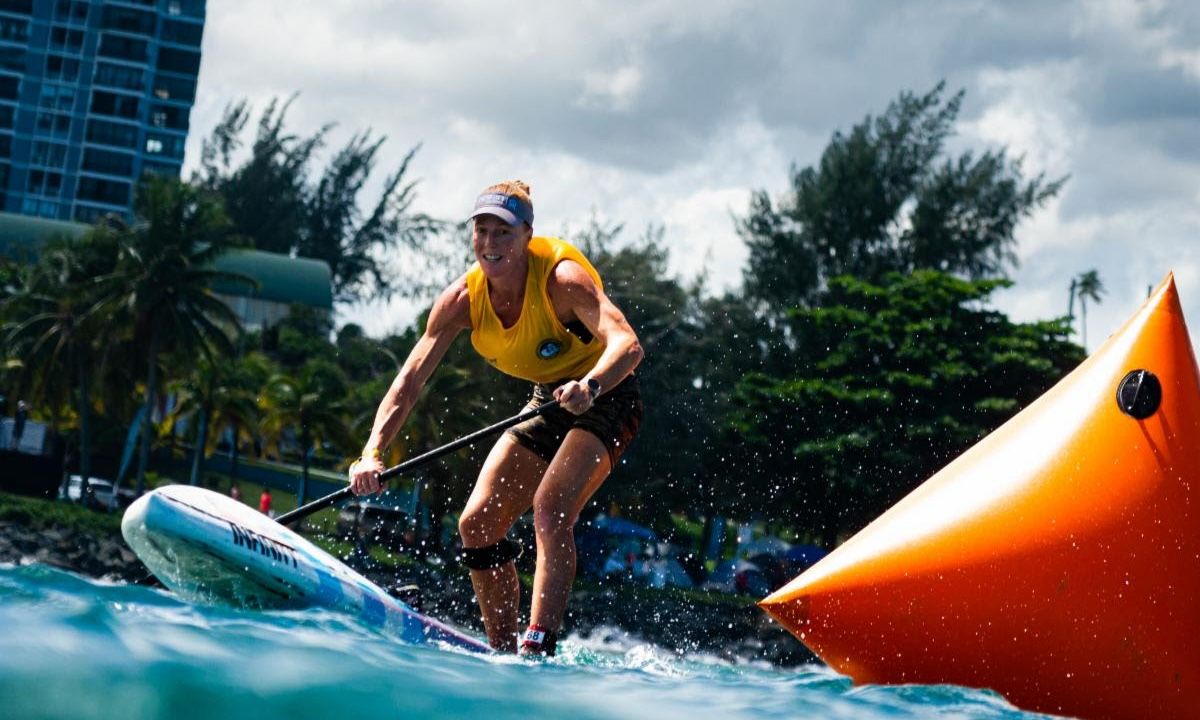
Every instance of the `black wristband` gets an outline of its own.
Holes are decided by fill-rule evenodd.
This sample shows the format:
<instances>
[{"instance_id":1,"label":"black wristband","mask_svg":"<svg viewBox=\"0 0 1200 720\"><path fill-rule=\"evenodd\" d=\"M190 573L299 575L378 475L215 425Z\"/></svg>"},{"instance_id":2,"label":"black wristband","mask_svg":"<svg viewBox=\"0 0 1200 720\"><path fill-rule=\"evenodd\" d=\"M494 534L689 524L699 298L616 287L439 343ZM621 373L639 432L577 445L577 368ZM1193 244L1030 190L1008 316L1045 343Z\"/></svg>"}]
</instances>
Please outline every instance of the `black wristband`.
<instances>
[{"instance_id":1,"label":"black wristband","mask_svg":"<svg viewBox=\"0 0 1200 720\"><path fill-rule=\"evenodd\" d=\"M599 381L593 377L590 377L586 379L585 383L592 397L593 401L600 395L602 387Z\"/></svg>"}]
</instances>

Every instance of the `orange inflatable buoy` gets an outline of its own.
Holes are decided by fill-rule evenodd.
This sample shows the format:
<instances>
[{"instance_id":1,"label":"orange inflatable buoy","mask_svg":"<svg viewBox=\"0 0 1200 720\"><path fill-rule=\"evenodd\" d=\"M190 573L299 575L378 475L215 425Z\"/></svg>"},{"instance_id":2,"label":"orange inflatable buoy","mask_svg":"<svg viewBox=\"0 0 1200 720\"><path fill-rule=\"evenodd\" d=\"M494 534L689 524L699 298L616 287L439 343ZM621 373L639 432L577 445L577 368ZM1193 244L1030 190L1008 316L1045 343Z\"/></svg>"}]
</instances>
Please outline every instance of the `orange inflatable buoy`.
<instances>
[{"instance_id":1,"label":"orange inflatable buoy","mask_svg":"<svg viewBox=\"0 0 1200 720\"><path fill-rule=\"evenodd\" d=\"M1200 718L1200 526L1195 503L1200 504L1200 378L1172 275L1167 277L1137 313L1093 355L1038 400L943 469L835 551L759 604L828 663L858 683L948 683L993 689L1026 709L1094 718Z\"/></svg>"}]
</instances>

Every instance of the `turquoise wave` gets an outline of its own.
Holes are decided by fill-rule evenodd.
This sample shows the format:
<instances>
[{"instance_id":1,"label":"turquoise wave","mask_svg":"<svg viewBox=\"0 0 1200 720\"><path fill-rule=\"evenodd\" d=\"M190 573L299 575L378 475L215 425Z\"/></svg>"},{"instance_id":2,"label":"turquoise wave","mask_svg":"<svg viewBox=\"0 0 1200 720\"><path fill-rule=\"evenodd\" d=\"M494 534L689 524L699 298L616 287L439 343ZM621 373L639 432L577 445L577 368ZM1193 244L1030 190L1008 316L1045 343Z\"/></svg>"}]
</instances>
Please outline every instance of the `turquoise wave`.
<instances>
[{"instance_id":1,"label":"turquoise wave","mask_svg":"<svg viewBox=\"0 0 1200 720\"><path fill-rule=\"evenodd\" d=\"M1042 716L1018 711L994 693L951 686L853 687L847 679L821 666L782 669L761 665L736 665L701 656L683 656L625 639L605 641L567 638L558 658L532 663L511 657L482 657L445 649L405 645L346 616L326 611L262 612L189 604L167 593L138 586L102 583L44 566L0 566L0 715L8 719L209 718L264 720L271 718L570 718L574 720L609 718L1033 718Z\"/></svg>"}]
</instances>

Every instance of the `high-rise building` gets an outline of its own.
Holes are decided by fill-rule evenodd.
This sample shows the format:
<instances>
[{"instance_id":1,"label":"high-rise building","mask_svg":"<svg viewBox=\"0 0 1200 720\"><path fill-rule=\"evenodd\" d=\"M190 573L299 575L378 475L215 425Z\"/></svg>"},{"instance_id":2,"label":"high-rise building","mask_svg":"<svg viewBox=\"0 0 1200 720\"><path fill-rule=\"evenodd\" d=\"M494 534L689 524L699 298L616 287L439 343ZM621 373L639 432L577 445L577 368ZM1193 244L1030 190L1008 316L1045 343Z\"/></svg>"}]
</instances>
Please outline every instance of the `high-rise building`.
<instances>
[{"instance_id":1,"label":"high-rise building","mask_svg":"<svg viewBox=\"0 0 1200 720\"><path fill-rule=\"evenodd\" d=\"M200 62L200 48L206 8L205 0L0 0L0 210L50 218L89 222L106 213L130 214L136 183L144 171L179 176Z\"/></svg>"}]
</instances>

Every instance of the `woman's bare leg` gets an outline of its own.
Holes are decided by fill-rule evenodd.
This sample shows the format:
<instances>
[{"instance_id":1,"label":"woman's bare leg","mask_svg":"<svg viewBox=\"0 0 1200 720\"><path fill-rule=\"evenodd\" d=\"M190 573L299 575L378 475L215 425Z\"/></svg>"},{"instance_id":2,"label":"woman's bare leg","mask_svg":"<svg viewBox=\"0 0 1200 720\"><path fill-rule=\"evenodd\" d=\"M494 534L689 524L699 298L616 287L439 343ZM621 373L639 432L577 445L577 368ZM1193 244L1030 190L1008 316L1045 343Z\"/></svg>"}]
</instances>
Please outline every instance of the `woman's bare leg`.
<instances>
[{"instance_id":1,"label":"woman's bare leg","mask_svg":"<svg viewBox=\"0 0 1200 720\"><path fill-rule=\"evenodd\" d=\"M519 517L529 508L547 464L534 453L505 435L496 444L489 453L473 491L459 520L459 531L465 548L487 547L500 541ZM470 570L471 581L478 599L489 642L494 649L504 652L515 652L520 594L519 582L514 562L510 561L494 569Z\"/></svg>"},{"instance_id":2,"label":"woman's bare leg","mask_svg":"<svg viewBox=\"0 0 1200 720\"><path fill-rule=\"evenodd\" d=\"M611 462L606 448L600 439L588 431L575 429L567 434L554 459L546 470L533 498L534 520L538 551L531 612L531 623L555 631L561 626L576 569L576 550L574 540L574 526L585 504L605 480L611 469Z\"/></svg>"}]
</instances>

